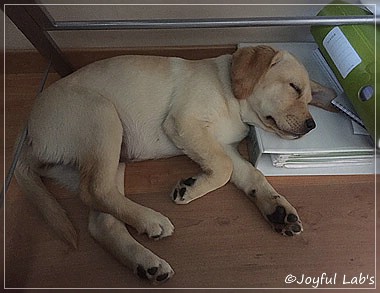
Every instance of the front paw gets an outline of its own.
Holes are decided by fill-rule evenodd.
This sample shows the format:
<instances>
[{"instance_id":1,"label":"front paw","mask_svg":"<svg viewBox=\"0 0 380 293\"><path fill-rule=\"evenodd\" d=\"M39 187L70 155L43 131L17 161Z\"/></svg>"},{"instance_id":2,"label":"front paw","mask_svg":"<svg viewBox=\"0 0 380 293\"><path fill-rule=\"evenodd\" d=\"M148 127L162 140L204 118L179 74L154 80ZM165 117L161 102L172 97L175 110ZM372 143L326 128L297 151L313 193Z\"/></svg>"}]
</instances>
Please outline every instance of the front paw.
<instances>
[{"instance_id":1,"label":"front paw","mask_svg":"<svg viewBox=\"0 0 380 293\"><path fill-rule=\"evenodd\" d=\"M187 178L189 179L179 181L177 185L175 187L171 195L172 200L177 204L186 204L193 200L192 199L190 195L190 190L192 185L193 186L196 180L195 178Z\"/></svg>"},{"instance_id":2,"label":"front paw","mask_svg":"<svg viewBox=\"0 0 380 293\"><path fill-rule=\"evenodd\" d=\"M298 215L294 208L283 205L277 205L274 212L266 215L266 218L276 232L283 234L281 235L291 236L299 234L303 231L303 227Z\"/></svg>"}]
</instances>

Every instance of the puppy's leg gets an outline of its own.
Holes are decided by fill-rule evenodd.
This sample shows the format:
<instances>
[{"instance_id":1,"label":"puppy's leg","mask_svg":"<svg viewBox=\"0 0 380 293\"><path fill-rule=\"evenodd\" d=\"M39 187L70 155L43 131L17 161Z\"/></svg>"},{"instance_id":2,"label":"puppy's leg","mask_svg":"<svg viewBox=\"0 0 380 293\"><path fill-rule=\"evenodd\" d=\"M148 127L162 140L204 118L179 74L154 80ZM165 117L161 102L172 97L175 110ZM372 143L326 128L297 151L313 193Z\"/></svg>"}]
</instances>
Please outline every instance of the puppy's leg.
<instances>
[{"instance_id":1,"label":"puppy's leg","mask_svg":"<svg viewBox=\"0 0 380 293\"><path fill-rule=\"evenodd\" d=\"M166 281L174 275L174 272L168 263L154 254L149 250L145 248L134 239L126 228L124 223L117 219L112 215L91 210L89 217L89 230L92 237L96 240L121 263L130 268L141 278L150 280L154 283L160 283ZM125 164L119 164L116 179L117 188L120 193L124 194L124 178Z\"/></svg>"},{"instance_id":2,"label":"puppy's leg","mask_svg":"<svg viewBox=\"0 0 380 293\"><path fill-rule=\"evenodd\" d=\"M173 201L178 204L186 204L226 184L230 179L233 167L231 159L227 155L222 147L213 136L206 123L202 121L187 121L184 119L180 122L174 123L169 126L166 124L165 130L177 147L183 150L183 152L200 165L204 173L192 177L178 182L171 194Z\"/></svg>"},{"instance_id":3,"label":"puppy's leg","mask_svg":"<svg viewBox=\"0 0 380 293\"><path fill-rule=\"evenodd\" d=\"M167 280L173 276L174 272L173 270L167 262L157 256L137 242L130 234L126 228L124 223L112 216L112 215L92 210L89 217L89 230L91 235L96 240L120 262L133 270L135 274L144 279L148 279L155 283L160 283Z\"/></svg>"},{"instance_id":4,"label":"puppy's leg","mask_svg":"<svg viewBox=\"0 0 380 293\"><path fill-rule=\"evenodd\" d=\"M140 205L126 198L127 204L126 208L130 209L130 213L129 217L135 217L132 221L138 223L133 226L139 233L146 233L150 238L159 239L172 235L174 231L174 227L168 218L162 215L162 214L151 209ZM125 163L119 163L116 180L117 187L120 193L125 194L124 189L124 185ZM132 213L133 210L136 213Z\"/></svg>"},{"instance_id":5,"label":"puppy's leg","mask_svg":"<svg viewBox=\"0 0 380 293\"><path fill-rule=\"evenodd\" d=\"M93 209L114 215L114 216L133 227L140 233L146 233L150 238L159 239L172 235L174 231L174 227L168 218L157 212L149 208L140 205L126 198L123 193L124 187L124 174L125 164L120 164L116 169L117 173L109 172L110 165L102 167L98 166L99 170L92 175L92 183L84 181L86 183L81 182L81 185L85 184L85 187L81 187L80 197ZM110 177L104 175L108 175L114 175Z\"/></svg>"},{"instance_id":6,"label":"puppy's leg","mask_svg":"<svg viewBox=\"0 0 380 293\"><path fill-rule=\"evenodd\" d=\"M230 146L227 151L233 162L233 172L230 180L239 188L243 190L259 209L265 218L271 225L275 231L288 236L301 233L303 229L301 221L295 208L287 201L285 197L277 193L273 187L269 183L261 172L255 168L252 164L241 157L236 148Z\"/></svg>"}]
</instances>

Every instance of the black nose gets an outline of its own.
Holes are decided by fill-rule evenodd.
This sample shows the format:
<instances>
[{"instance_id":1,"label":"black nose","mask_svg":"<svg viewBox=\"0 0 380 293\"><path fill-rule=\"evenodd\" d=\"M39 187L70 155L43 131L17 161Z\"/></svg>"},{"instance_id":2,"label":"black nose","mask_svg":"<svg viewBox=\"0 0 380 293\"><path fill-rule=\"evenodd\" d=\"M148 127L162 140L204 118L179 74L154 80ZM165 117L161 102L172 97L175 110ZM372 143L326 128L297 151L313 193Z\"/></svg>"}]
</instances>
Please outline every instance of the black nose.
<instances>
[{"instance_id":1,"label":"black nose","mask_svg":"<svg viewBox=\"0 0 380 293\"><path fill-rule=\"evenodd\" d=\"M315 121L311 118L309 119L307 119L305 123L308 130L311 130L315 128L316 126Z\"/></svg>"}]
</instances>

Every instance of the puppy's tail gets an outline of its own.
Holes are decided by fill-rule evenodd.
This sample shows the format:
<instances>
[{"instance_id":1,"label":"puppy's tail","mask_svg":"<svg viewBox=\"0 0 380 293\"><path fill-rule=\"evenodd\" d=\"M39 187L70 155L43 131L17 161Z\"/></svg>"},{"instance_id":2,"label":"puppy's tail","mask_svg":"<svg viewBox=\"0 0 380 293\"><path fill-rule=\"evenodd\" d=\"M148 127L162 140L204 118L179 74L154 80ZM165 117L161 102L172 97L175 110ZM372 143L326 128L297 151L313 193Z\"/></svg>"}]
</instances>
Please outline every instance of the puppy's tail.
<instances>
[{"instance_id":1,"label":"puppy's tail","mask_svg":"<svg viewBox=\"0 0 380 293\"><path fill-rule=\"evenodd\" d=\"M31 201L41 213L46 222L50 225L57 234L75 248L77 248L77 234L64 209L47 189L41 179L38 169L38 161L32 151L32 148L27 138L23 144L19 159L15 171L15 176L19 185Z\"/></svg>"}]
</instances>

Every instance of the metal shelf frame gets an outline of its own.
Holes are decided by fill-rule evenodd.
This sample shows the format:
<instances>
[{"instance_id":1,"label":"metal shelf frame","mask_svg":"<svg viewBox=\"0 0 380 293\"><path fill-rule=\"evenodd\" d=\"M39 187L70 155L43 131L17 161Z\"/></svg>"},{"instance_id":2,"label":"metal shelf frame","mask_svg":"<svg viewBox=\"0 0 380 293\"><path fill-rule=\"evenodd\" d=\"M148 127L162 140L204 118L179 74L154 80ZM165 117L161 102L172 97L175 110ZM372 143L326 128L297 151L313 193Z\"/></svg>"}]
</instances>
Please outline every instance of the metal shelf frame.
<instances>
[{"instance_id":1,"label":"metal shelf frame","mask_svg":"<svg viewBox=\"0 0 380 293\"><path fill-rule=\"evenodd\" d=\"M55 21L45 29L49 31L64 30L108 30L141 29L184 29L223 28L259 27L278 26L298 26L321 25L332 25L363 24L371 24L375 21L372 15L366 16L347 16L341 17L335 16L281 17L266 17L244 18L238 18L188 19L184 20L178 19L148 20L136 20L132 21L124 20L94 21Z\"/></svg>"},{"instance_id":2,"label":"metal shelf frame","mask_svg":"<svg viewBox=\"0 0 380 293\"><path fill-rule=\"evenodd\" d=\"M65 76L73 72L73 68L58 46L48 33L54 31L91 30L121 30L144 29L201 29L206 28L210 29L225 28L259 27L280 26L300 26L325 25L376 24L376 17L372 15L364 16L342 16L278 17L235 18L192 19L133 20L75 21L56 21L49 13L43 4L39 4L34 0L22 0L20 4L15 5L11 4L5 4L2 8L6 14L41 54L48 60L52 59L52 66L61 76Z\"/></svg>"}]
</instances>

